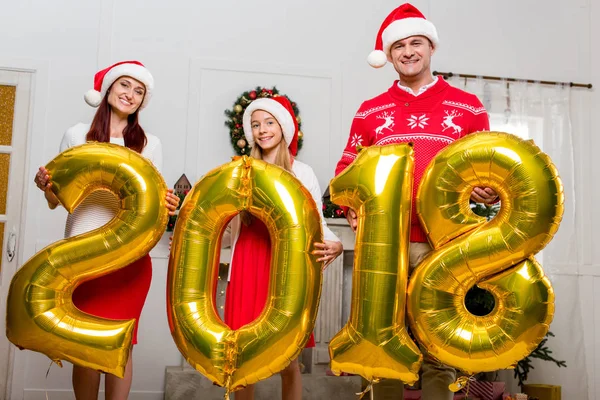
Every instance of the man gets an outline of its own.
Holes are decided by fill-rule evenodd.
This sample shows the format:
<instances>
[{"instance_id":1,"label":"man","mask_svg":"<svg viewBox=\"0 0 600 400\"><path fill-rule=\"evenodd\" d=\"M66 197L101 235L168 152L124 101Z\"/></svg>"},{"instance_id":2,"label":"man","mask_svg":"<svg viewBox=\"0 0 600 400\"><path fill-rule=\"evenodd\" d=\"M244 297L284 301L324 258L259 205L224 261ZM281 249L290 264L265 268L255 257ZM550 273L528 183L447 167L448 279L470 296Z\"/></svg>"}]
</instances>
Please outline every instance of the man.
<instances>
[{"instance_id":1,"label":"man","mask_svg":"<svg viewBox=\"0 0 600 400\"><path fill-rule=\"evenodd\" d=\"M473 132L489 130L489 121L486 110L476 96L453 87L442 79L431 74L430 60L437 48L439 41L436 28L418 9L407 3L398 7L384 20L377 37L375 49L368 57L369 64L377 68L382 67L388 61L392 63L399 77L387 91L372 99L363 102L354 118L348 142L336 169L336 176L357 158L356 146L384 145L413 142L415 158L413 200L411 220L409 264L412 271L431 250L427 238L418 221L415 198L424 170L437 153L454 141ZM454 397L447 386L456 380L456 370L425 357L422 372L422 398L428 400L449 400ZM490 188L475 188L471 196L475 202L490 203L496 201L498 195ZM356 213L351 209L346 212L351 228L356 229L357 220Z\"/></svg>"}]
</instances>

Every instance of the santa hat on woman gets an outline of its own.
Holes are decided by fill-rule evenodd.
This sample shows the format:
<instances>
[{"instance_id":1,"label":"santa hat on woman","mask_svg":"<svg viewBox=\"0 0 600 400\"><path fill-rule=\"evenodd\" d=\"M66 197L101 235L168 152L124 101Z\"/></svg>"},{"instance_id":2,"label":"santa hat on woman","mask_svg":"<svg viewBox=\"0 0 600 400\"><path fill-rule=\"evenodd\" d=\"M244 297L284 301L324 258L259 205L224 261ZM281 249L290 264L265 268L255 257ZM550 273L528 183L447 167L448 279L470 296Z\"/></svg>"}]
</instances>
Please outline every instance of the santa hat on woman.
<instances>
[{"instance_id":1,"label":"santa hat on woman","mask_svg":"<svg viewBox=\"0 0 600 400\"><path fill-rule=\"evenodd\" d=\"M145 95L139 110L143 109L148 103L151 97L154 86L154 79L146 67L140 61L123 61L113 65L96 73L94 79L94 88L85 93L84 98L87 104L93 107L98 107L106 94L109 87L119 78L123 76L128 76L137 80L144 84L145 88Z\"/></svg>"},{"instance_id":2,"label":"santa hat on woman","mask_svg":"<svg viewBox=\"0 0 600 400\"><path fill-rule=\"evenodd\" d=\"M426 20L423 14L415 7L406 2L391 12L383 22L378 33L375 46L375 50L370 53L367 60L372 67L379 68L385 65L390 55L390 47L397 41L412 36L418 35L427 37L431 42L434 48L438 46L439 40L436 28L430 21Z\"/></svg>"},{"instance_id":3,"label":"santa hat on woman","mask_svg":"<svg viewBox=\"0 0 600 400\"><path fill-rule=\"evenodd\" d=\"M293 157L297 155L298 133L298 125L294 111L290 102L285 96L277 96L270 98L260 98L253 101L247 106L243 115L243 127L245 136L248 143L251 147L254 145L254 138L252 134L251 119L252 113L257 110L263 110L271 114L277 121L281 127L284 139L288 145L289 150Z\"/></svg>"}]
</instances>

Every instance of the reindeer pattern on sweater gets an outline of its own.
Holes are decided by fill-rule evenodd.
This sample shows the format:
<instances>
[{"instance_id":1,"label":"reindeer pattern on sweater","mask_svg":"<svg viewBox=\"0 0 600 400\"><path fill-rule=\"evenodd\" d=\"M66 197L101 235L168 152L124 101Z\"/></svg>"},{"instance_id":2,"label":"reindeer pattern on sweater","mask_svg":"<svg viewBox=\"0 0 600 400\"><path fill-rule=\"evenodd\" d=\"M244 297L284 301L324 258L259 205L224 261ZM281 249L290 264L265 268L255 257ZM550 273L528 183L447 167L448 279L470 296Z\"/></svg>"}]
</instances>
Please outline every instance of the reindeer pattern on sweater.
<instances>
[{"instance_id":1,"label":"reindeer pattern on sweater","mask_svg":"<svg viewBox=\"0 0 600 400\"><path fill-rule=\"evenodd\" d=\"M432 159L444 148L461 137L474 132L489 130L489 120L486 110L476 96L449 85L446 81L440 78L435 84L422 93L416 96L400 88L397 80L387 91L372 99L363 102L354 118L346 147L336 168L336 176L357 158L356 146L386 145L397 143L412 143L414 147L415 161L413 195L413 205L411 221L411 241L426 242L427 238L421 228L415 213L415 198L424 170Z\"/></svg>"}]
</instances>

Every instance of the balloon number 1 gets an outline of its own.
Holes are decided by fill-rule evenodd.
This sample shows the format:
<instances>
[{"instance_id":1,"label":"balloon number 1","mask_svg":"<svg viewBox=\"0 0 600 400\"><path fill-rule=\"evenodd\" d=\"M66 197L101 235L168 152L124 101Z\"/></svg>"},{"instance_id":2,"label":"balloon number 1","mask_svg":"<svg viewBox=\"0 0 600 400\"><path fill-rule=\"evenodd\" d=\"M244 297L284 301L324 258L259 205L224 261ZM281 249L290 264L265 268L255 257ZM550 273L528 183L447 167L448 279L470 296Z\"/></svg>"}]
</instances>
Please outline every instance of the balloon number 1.
<instances>
[{"instance_id":1,"label":"balloon number 1","mask_svg":"<svg viewBox=\"0 0 600 400\"><path fill-rule=\"evenodd\" d=\"M365 148L351 166L331 182L332 201L356 209L358 217L350 320L329 344L333 372L357 373L369 380L392 378L410 382L416 380L421 354L407 335L404 324L405 306L412 332L427 354L449 365L471 373L512 367L534 349L546 334L554 313L554 292L541 267L533 258L552 238L562 218L564 203L562 184L552 160L532 143L504 133L487 132L470 135L448 146L430 163L420 185L417 198L417 214L434 249L421 263L407 280L409 236L407 215L410 209L412 150L408 144ZM492 187L500 196L503 208L491 222L477 216L470 210L469 199L474 187ZM476 317L465 308L465 295L476 284L494 295L495 307L488 316Z\"/></svg>"},{"instance_id":2,"label":"balloon number 1","mask_svg":"<svg viewBox=\"0 0 600 400\"><path fill-rule=\"evenodd\" d=\"M351 309L348 323L331 341L329 346L332 371L338 373L342 371L361 375L369 380L385 377L410 382L417 380L422 357L420 351L408 335L405 325L405 301L408 273L408 237L410 222L411 197L413 184L413 148L408 145L394 145L382 147L376 146L363 149L353 164L331 182L330 189L332 202L348 206L357 211L358 221L356 237Z\"/></svg>"}]
</instances>

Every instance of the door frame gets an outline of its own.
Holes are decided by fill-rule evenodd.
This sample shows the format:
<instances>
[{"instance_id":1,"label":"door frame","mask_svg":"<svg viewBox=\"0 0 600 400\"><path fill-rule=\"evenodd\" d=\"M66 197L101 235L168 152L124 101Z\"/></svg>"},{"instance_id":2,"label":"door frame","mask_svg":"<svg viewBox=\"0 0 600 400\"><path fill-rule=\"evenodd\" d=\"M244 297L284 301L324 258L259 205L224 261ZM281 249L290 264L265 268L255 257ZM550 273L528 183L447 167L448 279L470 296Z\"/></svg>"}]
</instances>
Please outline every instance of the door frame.
<instances>
[{"instance_id":1,"label":"door frame","mask_svg":"<svg viewBox=\"0 0 600 400\"><path fill-rule=\"evenodd\" d=\"M30 80L28 112L26 124L26 136L20 139L25 141L24 148L25 161L22 172L24 177L21 196L23 200L19 211L20 219L17 231L17 245L15 258L16 262L11 263L11 271L6 271L7 263L3 263L2 272L3 277L0 289L0 295L5 298L10 280L16 269L13 265L20 265L36 252L36 237L37 233L35 208L39 206L38 199L31 195L36 189L32 179L27 179L28 176L33 176L31 172L43 157L43 153L45 146L45 131L48 90L49 61L39 60L13 59L0 57L0 69L13 72L30 74ZM9 364L6 376L0 376L0 399L22 400L24 391L26 359L23 352L18 352L15 347L11 345L8 352ZM0 299L0 307L5 307L6 298ZM0 334L6 340L5 334L3 330ZM4 253L0 255L4 257Z\"/></svg>"}]
</instances>

